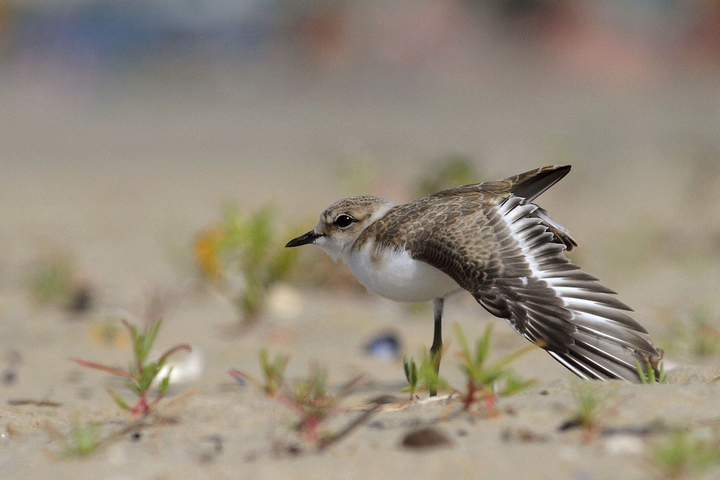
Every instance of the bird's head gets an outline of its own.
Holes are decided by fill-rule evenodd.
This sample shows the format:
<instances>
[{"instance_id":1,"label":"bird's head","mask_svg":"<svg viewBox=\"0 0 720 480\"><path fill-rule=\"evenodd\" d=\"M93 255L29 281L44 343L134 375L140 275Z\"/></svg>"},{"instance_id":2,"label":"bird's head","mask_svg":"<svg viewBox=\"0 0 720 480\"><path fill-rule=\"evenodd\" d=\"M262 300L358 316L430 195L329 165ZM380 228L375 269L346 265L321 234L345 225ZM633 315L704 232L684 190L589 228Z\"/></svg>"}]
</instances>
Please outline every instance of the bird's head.
<instances>
[{"instance_id":1,"label":"bird's head","mask_svg":"<svg viewBox=\"0 0 720 480\"><path fill-rule=\"evenodd\" d=\"M319 222L314 229L288 242L286 247L295 247L308 244L314 244L325 250L335 261L341 253L350 248L364 230L375 221L385 215L389 209L393 207L394 203L388 200L372 196L360 196L343 199L331 205L321 214Z\"/></svg>"}]
</instances>

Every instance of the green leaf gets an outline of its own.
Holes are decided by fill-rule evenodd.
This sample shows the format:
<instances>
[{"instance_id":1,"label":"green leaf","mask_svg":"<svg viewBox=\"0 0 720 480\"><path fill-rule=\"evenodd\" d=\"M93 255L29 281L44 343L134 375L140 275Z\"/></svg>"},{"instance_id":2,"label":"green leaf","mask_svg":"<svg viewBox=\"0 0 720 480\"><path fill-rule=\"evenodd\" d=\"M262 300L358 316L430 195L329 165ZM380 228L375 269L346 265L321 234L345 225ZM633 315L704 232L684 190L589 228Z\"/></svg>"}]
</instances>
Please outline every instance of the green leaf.
<instances>
[{"instance_id":1,"label":"green leaf","mask_svg":"<svg viewBox=\"0 0 720 480\"><path fill-rule=\"evenodd\" d=\"M168 371L167 375L163 378L158 389L159 395L160 397L165 396L169 388L170 384L170 377L172 369L171 367Z\"/></svg>"},{"instance_id":2,"label":"green leaf","mask_svg":"<svg viewBox=\"0 0 720 480\"><path fill-rule=\"evenodd\" d=\"M126 328L129 332L131 338L131 342L134 348L137 346L138 341L138 337L137 328L135 325L131 325L127 320L123 319L121 321L122 323Z\"/></svg>"},{"instance_id":3,"label":"green leaf","mask_svg":"<svg viewBox=\"0 0 720 480\"><path fill-rule=\"evenodd\" d=\"M658 365L658 371L657 375L653 367L650 362L646 362L645 369L643 369L639 361L636 360L636 366L637 372L642 384L667 383L667 375L664 369L664 364L661 360Z\"/></svg>"},{"instance_id":4,"label":"green leaf","mask_svg":"<svg viewBox=\"0 0 720 480\"><path fill-rule=\"evenodd\" d=\"M449 384L439 375L436 363L442 352L438 352L438 355L431 356L424 350L422 360L417 372L418 382L423 384L423 387L432 392L441 389L448 388Z\"/></svg>"},{"instance_id":5,"label":"green leaf","mask_svg":"<svg viewBox=\"0 0 720 480\"><path fill-rule=\"evenodd\" d=\"M412 391L414 391L417 385L418 379L418 371L417 366L412 357L403 356L403 365L406 378Z\"/></svg>"},{"instance_id":6,"label":"green leaf","mask_svg":"<svg viewBox=\"0 0 720 480\"><path fill-rule=\"evenodd\" d=\"M486 327L482 336L478 341L476 349L475 366L481 367L485 361L489 353L490 348L491 336L493 328L493 324L489 323Z\"/></svg>"},{"instance_id":7,"label":"green leaf","mask_svg":"<svg viewBox=\"0 0 720 480\"><path fill-rule=\"evenodd\" d=\"M132 409L128 403L116 392L112 390L107 390L107 391L119 407L123 409L128 411Z\"/></svg>"},{"instance_id":8,"label":"green leaf","mask_svg":"<svg viewBox=\"0 0 720 480\"><path fill-rule=\"evenodd\" d=\"M510 371L504 377L505 383L499 394L499 395L504 396L508 396L512 395L529 387L537 382L533 379L526 380L517 376L514 372Z\"/></svg>"},{"instance_id":9,"label":"green leaf","mask_svg":"<svg viewBox=\"0 0 720 480\"><path fill-rule=\"evenodd\" d=\"M137 336L137 343L135 347L138 364L143 364L147 359L151 351L163 320L162 319L158 319L151 325L143 330L143 333Z\"/></svg>"}]
</instances>

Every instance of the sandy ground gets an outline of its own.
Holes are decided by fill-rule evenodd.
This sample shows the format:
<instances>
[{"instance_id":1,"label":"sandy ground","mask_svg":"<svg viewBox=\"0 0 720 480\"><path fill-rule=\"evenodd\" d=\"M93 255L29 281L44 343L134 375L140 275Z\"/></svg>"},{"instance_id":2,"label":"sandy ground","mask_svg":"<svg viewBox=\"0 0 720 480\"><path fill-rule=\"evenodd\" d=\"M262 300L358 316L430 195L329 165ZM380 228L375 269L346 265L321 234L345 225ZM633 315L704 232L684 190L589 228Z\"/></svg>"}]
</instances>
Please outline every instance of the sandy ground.
<instances>
[{"instance_id":1,"label":"sandy ground","mask_svg":"<svg viewBox=\"0 0 720 480\"><path fill-rule=\"evenodd\" d=\"M311 360L327 366L333 388L361 373L367 381L342 403L349 408L335 419L335 428L359 414L355 408L382 394L405 399L401 361L370 358L362 348L370 337L388 328L400 334L403 353L414 354L431 340L430 310L415 311L355 291L313 291L284 285L256 327L242 334L228 334L238 319L225 299L187 289L195 279L189 247L196 232L219 219L222 203L230 198L249 210L273 201L282 220L309 230L321 208L359 187L341 175L350 164L368 164L379 174L367 192L407 200L411 185L441 158L455 153L470 156L489 180L549 163L573 163L574 171L539 202L580 241L575 259L629 302L662 348L668 340L667 317L687 318L698 308L720 313L720 200L716 186L720 178L720 93L715 79L672 80L618 89L574 84L516 66L500 74L471 72L455 82L419 75L362 78L348 73L327 78L287 68L172 65L118 78L95 78L24 65L6 69L0 91L0 166L0 362L15 376L0 386L0 478L345 478L632 479L659 478L650 451L674 427L689 427L693 434L718 437L720 386L708 382L720 374L710 361L669 354L670 383L656 386L603 385L610 397L597 436L587 439L579 430L558 430L573 414L575 384L567 372L539 350L517 361L516 371L538 381L529 391L498 401L499 416L460 414L457 402L420 402L377 414L346 438L322 452L288 453L282 446L298 442L287 407L233 381L226 372L235 367L258 376L257 351L262 347L291 355L290 376L304 375ZM158 348L188 341L204 359L202 377L173 387L160 419L116 437L97 453L85 458L59 458L73 422L99 422L103 438L124 430L131 418L113 404L104 389L123 388L103 373L81 369L69 360L72 356L124 366L129 350L99 343L92 334L110 318L139 316L149 293L155 290L183 293L166 311ZM55 250L72 252L95 295L94 309L81 317L31 303L26 278L34 261ZM472 339L493 319L467 297L448 302L446 326L458 321ZM407 432L429 424L450 438L449 446L415 450L400 446ZM498 356L524 344L507 326L497 323L495 345ZM452 384L463 385L451 355L443 367Z\"/></svg>"}]
</instances>

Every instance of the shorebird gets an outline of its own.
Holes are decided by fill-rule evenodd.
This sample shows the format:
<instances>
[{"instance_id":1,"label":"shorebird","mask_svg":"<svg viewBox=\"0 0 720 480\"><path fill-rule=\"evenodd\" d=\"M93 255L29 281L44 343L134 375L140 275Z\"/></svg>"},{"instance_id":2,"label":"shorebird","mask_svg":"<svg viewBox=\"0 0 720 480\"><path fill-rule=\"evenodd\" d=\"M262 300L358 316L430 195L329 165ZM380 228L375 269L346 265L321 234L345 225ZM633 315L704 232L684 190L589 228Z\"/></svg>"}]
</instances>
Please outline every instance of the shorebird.
<instances>
[{"instance_id":1,"label":"shorebird","mask_svg":"<svg viewBox=\"0 0 720 480\"><path fill-rule=\"evenodd\" d=\"M655 370L662 355L654 346L646 329L628 315L631 309L617 298L616 293L569 261L563 253L578 245L566 229L549 218L547 212L532 202L570 172L570 166L547 166L498 181L467 185L442 191L402 205L375 196L360 196L343 199L331 205L321 214L319 222L314 229L288 242L286 248L314 244L326 251L336 262L339 257L368 291L399 302L434 301L434 334L431 352L438 370L442 348L442 315L446 296L465 289L490 313L507 321L517 333L546 350L552 357L578 376L587 379L619 379L640 383L637 366L649 363Z\"/></svg>"}]
</instances>

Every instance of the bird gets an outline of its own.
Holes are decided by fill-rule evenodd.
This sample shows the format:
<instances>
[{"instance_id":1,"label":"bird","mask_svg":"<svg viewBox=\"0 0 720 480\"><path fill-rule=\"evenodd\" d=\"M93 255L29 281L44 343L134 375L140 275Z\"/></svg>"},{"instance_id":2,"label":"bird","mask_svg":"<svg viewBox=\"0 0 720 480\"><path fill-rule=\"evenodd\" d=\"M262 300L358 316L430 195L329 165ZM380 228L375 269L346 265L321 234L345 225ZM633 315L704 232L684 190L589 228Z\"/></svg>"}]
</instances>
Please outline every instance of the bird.
<instances>
[{"instance_id":1,"label":"bird","mask_svg":"<svg viewBox=\"0 0 720 480\"><path fill-rule=\"evenodd\" d=\"M566 257L565 253L578 245L568 230L551 219L546 211L533 202L571 171L571 165L542 167L500 180L450 188L404 204L373 196L356 196L337 201L323 211L315 228L289 241L286 248L312 244L320 247L334 260L342 259L356 278L369 292L400 302L433 301L434 329L431 357L438 372L442 350L442 318L446 297L465 290L492 315L506 320L517 333L542 348L554 359L580 378L603 380L620 379L635 383L643 382L637 367L649 365L657 373L662 354L653 344L647 330L629 315L633 310L618 299L616 292L602 285L597 278L583 271Z\"/></svg>"}]
</instances>

